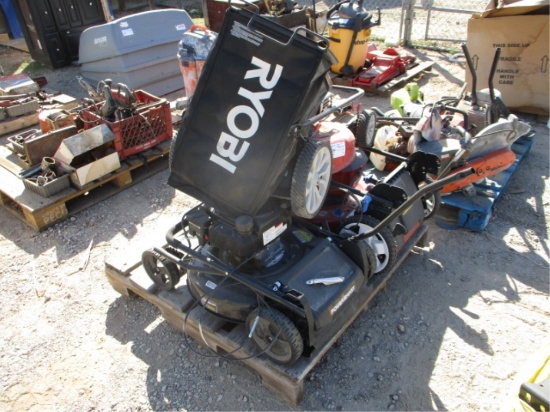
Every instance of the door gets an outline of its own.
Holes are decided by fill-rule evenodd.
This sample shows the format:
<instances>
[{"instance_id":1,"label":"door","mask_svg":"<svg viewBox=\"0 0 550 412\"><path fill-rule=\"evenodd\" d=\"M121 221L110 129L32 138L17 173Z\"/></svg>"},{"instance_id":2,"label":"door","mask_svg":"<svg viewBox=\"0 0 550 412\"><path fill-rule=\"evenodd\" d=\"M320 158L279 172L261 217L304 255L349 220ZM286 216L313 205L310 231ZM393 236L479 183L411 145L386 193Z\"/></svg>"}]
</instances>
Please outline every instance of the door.
<instances>
[{"instance_id":1,"label":"door","mask_svg":"<svg viewBox=\"0 0 550 412\"><path fill-rule=\"evenodd\" d=\"M73 0L74 3L78 4L79 9L82 20L82 25L88 26L94 24L103 23L105 20L103 15L103 11L99 0L83 0L77 2Z\"/></svg>"}]
</instances>

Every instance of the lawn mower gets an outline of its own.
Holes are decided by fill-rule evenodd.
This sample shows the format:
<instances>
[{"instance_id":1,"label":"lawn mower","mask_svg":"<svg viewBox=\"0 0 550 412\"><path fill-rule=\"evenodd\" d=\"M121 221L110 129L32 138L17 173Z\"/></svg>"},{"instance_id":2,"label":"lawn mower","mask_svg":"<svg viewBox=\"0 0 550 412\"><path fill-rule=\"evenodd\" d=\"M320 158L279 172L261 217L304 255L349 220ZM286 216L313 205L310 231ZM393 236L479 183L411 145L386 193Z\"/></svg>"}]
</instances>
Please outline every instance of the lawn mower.
<instances>
[{"instance_id":1,"label":"lawn mower","mask_svg":"<svg viewBox=\"0 0 550 412\"><path fill-rule=\"evenodd\" d=\"M459 191L469 196L475 195L476 191L472 184L502 172L514 164L516 158L511 146L516 140L530 131L530 126L520 120L506 108L493 86L493 80L500 54L500 49L496 50L489 81L489 89L475 92L476 77L472 62L465 44L463 48L473 80L473 85L471 93L454 98L444 98L432 105L423 104L421 94L416 84L411 84L393 94L391 100L394 110L384 113L375 108L365 115L373 125L364 142L366 150L370 152L370 159L378 170L390 170L411 153L418 151L435 154L439 157L441 164L438 174L428 177L428 182L464 170L474 169L475 173L442 187L441 192L431 195L433 205L439 204L439 196ZM392 157L387 152L397 155Z\"/></svg>"},{"instance_id":2,"label":"lawn mower","mask_svg":"<svg viewBox=\"0 0 550 412\"><path fill-rule=\"evenodd\" d=\"M311 32L292 31L248 10L229 7L216 42L206 62L195 93L171 148L169 185L202 202L184 214L166 235L168 246L144 251L142 258L144 268L159 290L186 287L200 308L225 320L245 325L247 333L242 354L235 351L229 355L234 358L264 355L276 363L290 365L324 345L344 327L368 296L370 282L394 269L395 257L406 241L422 226L424 215L421 198L456 177L436 182L419 189L427 173L437 173L439 162L436 156L419 152L408 157L390 173L378 179L365 180L368 158L354 143L367 131L361 117L357 112L351 122L343 122L341 114L363 95L362 89L332 86L326 74L334 60L323 37ZM329 97L333 91L346 96L336 102ZM182 276L186 276L186 286L177 286Z\"/></svg>"}]
</instances>

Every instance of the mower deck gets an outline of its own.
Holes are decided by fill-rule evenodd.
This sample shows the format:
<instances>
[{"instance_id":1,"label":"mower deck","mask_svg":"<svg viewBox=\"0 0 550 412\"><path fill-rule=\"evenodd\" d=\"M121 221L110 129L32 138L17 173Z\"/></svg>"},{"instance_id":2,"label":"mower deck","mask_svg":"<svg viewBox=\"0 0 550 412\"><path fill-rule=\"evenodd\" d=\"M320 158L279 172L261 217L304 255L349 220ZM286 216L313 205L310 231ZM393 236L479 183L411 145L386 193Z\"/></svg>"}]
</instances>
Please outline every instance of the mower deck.
<instances>
[{"instance_id":1,"label":"mower deck","mask_svg":"<svg viewBox=\"0 0 550 412\"><path fill-rule=\"evenodd\" d=\"M210 349L223 356L236 350L236 359L252 356L259 351L249 344L248 334L244 325L231 323L212 315L201 307L196 307L186 285L186 277L182 278L174 291L158 291L144 270L139 255L132 260L125 254L108 260L105 265L107 278L115 290L127 297L138 295L158 307L164 319L181 333L185 330L187 336L199 344L206 346L199 330L199 324ZM361 312L366 309L370 301L381 291L414 246L424 246L427 233L427 227L422 224L400 250L394 267L384 275L373 277L366 287L366 292L355 296L367 296L363 301L352 302L357 309L349 319L326 344L312 352L308 357L303 356L291 366L284 366L277 364L262 356L254 357L241 361L261 376L262 382L268 389L277 394L287 403L294 406L298 405L303 397L304 379ZM141 252L141 248L131 248L127 250L137 250Z\"/></svg>"},{"instance_id":2,"label":"mower deck","mask_svg":"<svg viewBox=\"0 0 550 412\"><path fill-rule=\"evenodd\" d=\"M442 207L434 219L439 226L449 229L455 229L462 228L476 232L481 232L485 230L489 223L496 205L502 197L510 182L515 173L528 156L536 135L532 132L518 139L511 147L516 156L514 164L509 168L494 176L485 179L473 185L477 195L472 197L466 196L460 192L452 193L442 197Z\"/></svg>"}]
</instances>

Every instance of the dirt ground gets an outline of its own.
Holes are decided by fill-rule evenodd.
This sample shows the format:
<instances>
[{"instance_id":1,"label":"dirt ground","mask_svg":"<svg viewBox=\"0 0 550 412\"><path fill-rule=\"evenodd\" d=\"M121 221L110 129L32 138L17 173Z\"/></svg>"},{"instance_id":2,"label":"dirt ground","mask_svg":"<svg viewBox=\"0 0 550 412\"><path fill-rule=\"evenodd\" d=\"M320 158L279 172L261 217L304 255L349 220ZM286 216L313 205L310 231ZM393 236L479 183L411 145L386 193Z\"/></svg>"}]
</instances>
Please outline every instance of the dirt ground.
<instances>
[{"instance_id":1,"label":"dirt ground","mask_svg":"<svg viewBox=\"0 0 550 412\"><path fill-rule=\"evenodd\" d=\"M240 362L200 357L187 347L180 333L167 324L154 306L139 298L128 299L115 292L106 280L104 260L121 254L138 256L148 247L161 244L165 233L195 201L167 186L166 170L38 234L1 207L0 212L0 279L0 329L0 409L6 411L251 410L444 410L461 411L507 409L509 393L518 387L513 382L531 355L547 342L550 323L548 299L549 285L549 131L545 123L530 115L519 115L536 130L536 140L525 163L516 172L487 229L480 234L464 230L450 230L429 222L429 246L414 249L380 294L370 304L307 377L303 402L294 409L264 387L259 377ZM464 64L440 53L415 51L419 59L434 61L433 71L420 79L428 101L457 93L464 79ZM85 93L74 80L80 69L76 66L60 70L39 69L34 75L46 75L51 88L81 98ZM30 57L24 53L1 48L0 58L6 74ZM389 109L389 99L366 95L365 105Z\"/></svg>"}]
</instances>

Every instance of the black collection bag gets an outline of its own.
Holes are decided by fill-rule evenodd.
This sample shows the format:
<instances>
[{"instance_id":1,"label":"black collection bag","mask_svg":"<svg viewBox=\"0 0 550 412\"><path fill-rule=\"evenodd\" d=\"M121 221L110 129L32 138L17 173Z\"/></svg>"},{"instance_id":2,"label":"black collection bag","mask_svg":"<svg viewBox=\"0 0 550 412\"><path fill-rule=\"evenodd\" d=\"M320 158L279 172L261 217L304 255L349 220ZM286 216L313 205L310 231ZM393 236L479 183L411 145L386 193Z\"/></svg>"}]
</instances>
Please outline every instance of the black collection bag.
<instances>
[{"instance_id":1,"label":"black collection bag","mask_svg":"<svg viewBox=\"0 0 550 412\"><path fill-rule=\"evenodd\" d=\"M325 76L333 61L327 48L303 36L247 10L229 7L216 42L206 61L196 89L171 150L169 185L209 205L225 211L235 216L245 214L254 216L274 192L296 154L296 139L290 132L292 126L314 115L330 86Z\"/></svg>"}]
</instances>

